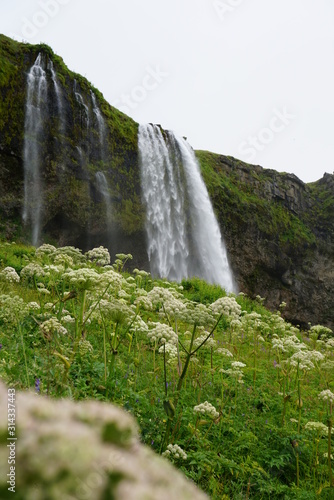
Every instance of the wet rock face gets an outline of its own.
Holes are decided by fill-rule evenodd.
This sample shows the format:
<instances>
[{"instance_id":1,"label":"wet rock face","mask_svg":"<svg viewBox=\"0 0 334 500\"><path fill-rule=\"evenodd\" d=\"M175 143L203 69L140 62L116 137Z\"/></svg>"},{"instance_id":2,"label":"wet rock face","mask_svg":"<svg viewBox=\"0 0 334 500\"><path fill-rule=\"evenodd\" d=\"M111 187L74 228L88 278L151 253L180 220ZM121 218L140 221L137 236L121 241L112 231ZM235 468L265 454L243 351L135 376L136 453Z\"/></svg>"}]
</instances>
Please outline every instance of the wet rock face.
<instances>
[{"instance_id":1,"label":"wet rock face","mask_svg":"<svg viewBox=\"0 0 334 500\"><path fill-rule=\"evenodd\" d=\"M142 500L146 499L159 500L203 500L208 498L170 464L139 442L137 425L132 417L124 411L112 405L94 401L76 403L66 400L53 400L31 393L18 393L16 403L16 436L15 491L18 498L26 500L60 500L96 500L110 498L117 500ZM6 481L9 468L8 462L7 431L7 388L0 382L0 466L0 495L2 499L11 498Z\"/></svg>"},{"instance_id":2,"label":"wet rock face","mask_svg":"<svg viewBox=\"0 0 334 500\"><path fill-rule=\"evenodd\" d=\"M84 78L69 71L60 57L54 55L51 49L45 45L34 46L17 43L0 35L0 63L3 70L0 76L0 183L0 232L3 237L22 238L28 242L32 241L31 235L33 230L31 221L22 223L23 206L27 204L25 185L26 171L25 152L28 76L36 60L46 76L46 91L41 102L33 99L31 105L43 107L43 123L41 137L33 138L30 148L38 148L39 176L41 206L41 232L40 241L52 241L59 244L72 244L87 249L97 240L110 248L111 252L130 252L122 244L132 234L137 241L140 252L145 243L143 232L143 209L141 205L140 177L138 171L137 124L107 103L97 89L93 88ZM97 172L102 172L108 185L112 208L113 226L108 228L105 202L98 193ZM138 261L147 264L146 252L138 256ZM107 233L112 233L113 239L106 238ZM36 205L35 198L30 204Z\"/></svg>"}]
</instances>

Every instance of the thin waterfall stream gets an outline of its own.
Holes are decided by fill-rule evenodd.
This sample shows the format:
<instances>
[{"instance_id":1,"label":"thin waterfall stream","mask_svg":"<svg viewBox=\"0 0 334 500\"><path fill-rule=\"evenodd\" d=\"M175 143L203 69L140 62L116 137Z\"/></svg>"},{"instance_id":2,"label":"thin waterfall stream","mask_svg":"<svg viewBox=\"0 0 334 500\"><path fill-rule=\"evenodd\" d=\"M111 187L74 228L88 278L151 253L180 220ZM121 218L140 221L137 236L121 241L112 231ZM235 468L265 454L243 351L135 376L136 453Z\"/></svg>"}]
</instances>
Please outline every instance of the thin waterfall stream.
<instances>
[{"instance_id":1,"label":"thin waterfall stream","mask_svg":"<svg viewBox=\"0 0 334 500\"><path fill-rule=\"evenodd\" d=\"M44 118L47 101L47 84L46 73L43 67L41 54L38 54L34 64L29 71L27 79L27 92L25 116L24 131L24 146L23 150L24 172L24 196L23 221L25 224L30 223L32 227L32 244L37 245L40 237L41 223L41 214L43 202L41 172L40 174L43 142L44 122Z\"/></svg>"}]
</instances>

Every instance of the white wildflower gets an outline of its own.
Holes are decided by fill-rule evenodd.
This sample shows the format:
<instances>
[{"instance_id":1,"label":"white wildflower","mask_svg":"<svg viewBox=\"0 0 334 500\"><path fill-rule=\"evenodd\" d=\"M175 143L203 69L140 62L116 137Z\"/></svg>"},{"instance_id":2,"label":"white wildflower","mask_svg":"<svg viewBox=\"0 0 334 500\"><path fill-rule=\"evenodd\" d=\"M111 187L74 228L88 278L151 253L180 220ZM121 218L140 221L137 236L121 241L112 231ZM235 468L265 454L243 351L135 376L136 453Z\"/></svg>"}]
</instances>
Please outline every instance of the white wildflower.
<instances>
[{"instance_id":1,"label":"white wildflower","mask_svg":"<svg viewBox=\"0 0 334 500\"><path fill-rule=\"evenodd\" d=\"M63 327L59 321L55 318L50 318L42 323L39 327L41 331L45 336L49 336L55 333L65 335L68 333L65 327Z\"/></svg>"},{"instance_id":2,"label":"white wildflower","mask_svg":"<svg viewBox=\"0 0 334 500\"><path fill-rule=\"evenodd\" d=\"M208 336L209 334L209 332L204 332L204 334L195 339L193 343L193 347L195 348L201 345ZM206 349L209 349L214 348L217 346L217 342L211 337L208 338L208 339L202 347Z\"/></svg>"},{"instance_id":3,"label":"white wildflower","mask_svg":"<svg viewBox=\"0 0 334 500\"><path fill-rule=\"evenodd\" d=\"M40 305L36 302L32 301L27 304L30 310L38 310L40 309Z\"/></svg>"},{"instance_id":4,"label":"white wildflower","mask_svg":"<svg viewBox=\"0 0 334 500\"><path fill-rule=\"evenodd\" d=\"M83 269L72 270L65 272L63 276L65 280L67 280L70 284L72 286L77 289L82 290L86 290L91 289L97 286L101 283L101 275L96 272L95 270L87 268L81 268Z\"/></svg>"},{"instance_id":5,"label":"white wildflower","mask_svg":"<svg viewBox=\"0 0 334 500\"><path fill-rule=\"evenodd\" d=\"M69 314L64 316L61 319L62 322L70 324L71 323L75 323L75 318L74 318L70 315Z\"/></svg>"},{"instance_id":6,"label":"white wildflower","mask_svg":"<svg viewBox=\"0 0 334 500\"><path fill-rule=\"evenodd\" d=\"M241 368L243 368L247 365L242 362L236 361L235 361L231 363L231 366L236 369Z\"/></svg>"},{"instance_id":7,"label":"white wildflower","mask_svg":"<svg viewBox=\"0 0 334 500\"><path fill-rule=\"evenodd\" d=\"M168 364L171 365L176 361L178 356L177 353L177 347L173 344L169 342L167 342L159 348L159 353L163 354L165 349L165 351L166 355Z\"/></svg>"},{"instance_id":8,"label":"white wildflower","mask_svg":"<svg viewBox=\"0 0 334 500\"><path fill-rule=\"evenodd\" d=\"M317 396L324 401L329 401L327 402L333 403L334 401L334 394L328 389L326 390L324 390Z\"/></svg>"},{"instance_id":9,"label":"white wildflower","mask_svg":"<svg viewBox=\"0 0 334 500\"><path fill-rule=\"evenodd\" d=\"M38 264L34 263L30 263L22 269L20 275L22 279L23 280L27 281L31 281L35 279L38 279L45 276L45 273L42 267Z\"/></svg>"},{"instance_id":10,"label":"white wildflower","mask_svg":"<svg viewBox=\"0 0 334 500\"><path fill-rule=\"evenodd\" d=\"M98 265L102 266L110 264L110 255L108 249L103 247L104 246L100 246L100 247L92 249L87 252L86 253L87 258Z\"/></svg>"},{"instance_id":11,"label":"white wildflower","mask_svg":"<svg viewBox=\"0 0 334 500\"><path fill-rule=\"evenodd\" d=\"M0 274L2 278L6 281L10 283L17 283L20 281L20 277L17 273L15 269L12 267L8 266L2 270Z\"/></svg>"},{"instance_id":12,"label":"white wildflower","mask_svg":"<svg viewBox=\"0 0 334 500\"><path fill-rule=\"evenodd\" d=\"M45 256L49 256L55 253L57 249L56 248L55 246L48 244L42 244L41 246L37 248L35 253L36 257L41 258L42 258Z\"/></svg>"},{"instance_id":13,"label":"white wildflower","mask_svg":"<svg viewBox=\"0 0 334 500\"><path fill-rule=\"evenodd\" d=\"M320 422L309 421L305 426L305 429L308 430L312 431L317 432L321 435L326 436L328 436L328 432L329 428L324 424Z\"/></svg>"},{"instance_id":14,"label":"white wildflower","mask_svg":"<svg viewBox=\"0 0 334 500\"><path fill-rule=\"evenodd\" d=\"M151 323L155 326L147 333L148 338L153 342L155 342L163 344L167 342L173 344L177 344L178 338L176 334L173 329L169 326L163 323Z\"/></svg>"},{"instance_id":15,"label":"white wildflower","mask_svg":"<svg viewBox=\"0 0 334 500\"><path fill-rule=\"evenodd\" d=\"M93 348L91 344L88 340L80 340L79 345L79 351L81 356L84 356L91 353L93 350Z\"/></svg>"},{"instance_id":16,"label":"white wildflower","mask_svg":"<svg viewBox=\"0 0 334 500\"><path fill-rule=\"evenodd\" d=\"M172 445L173 444L169 444L167 447L166 451L162 453L162 456L174 458L181 458L184 460L188 459L187 458L187 455L181 447L176 444Z\"/></svg>"},{"instance_id":17,"label":"white wildflower","mask_svg":"<svg viewBox=\"0 0 334 500\"><path fill-rule=\"evenodd\" d=\"M241 307L236 301L234 297L229 297L228 296L220 298L210 305L211 309L216 316L223 314L229 316L233 319L237 319L241 313Z\"/></svg>"},{"instance_id":18,"label":"white wildflower","mask_svg":"<svg viewBox=\"0 0 334 500\"><path fill-rule=\"evenodd\" d=\"M217 419L219 416L219 414L214 406L210 403L206 401L205 402L195 406L193 410L196 413L209 416L213 418L213 419Z\"/></svg>"},{"instance_id":19,"label":"white wildflower","mask_svg":"<svg viewBox=\"0 0 334 500\"><path fill-rule=\"evenodd\" d=\"M221 354L223 356L229 357L233 357L233 355L228 349L224 348L218 348L217 350L216 348L216 353Z\"/></svg>"}]
</instances>

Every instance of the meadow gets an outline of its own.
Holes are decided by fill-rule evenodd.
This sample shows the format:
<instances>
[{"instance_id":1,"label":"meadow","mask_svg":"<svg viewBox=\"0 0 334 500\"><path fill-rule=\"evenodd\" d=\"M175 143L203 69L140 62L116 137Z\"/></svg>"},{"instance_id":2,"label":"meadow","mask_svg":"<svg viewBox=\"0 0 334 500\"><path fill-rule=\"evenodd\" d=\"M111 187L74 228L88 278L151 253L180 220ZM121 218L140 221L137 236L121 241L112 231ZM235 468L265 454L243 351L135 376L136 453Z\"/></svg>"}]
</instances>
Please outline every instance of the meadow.
<instances>
[{"instance_id":1,"label":"meadow","mask_svg":"<svg viewBox=\"0 0 334 500\"><path fill-rule=\"evenodd\" d=\"M135 417L140 427L142 442L169 460L213 499L334 499L332 434L333 430L334 375L334 339L332 330L320 325L311 325L307 332L283 320L284 302L274 314L265 308L265 297L252 300L243 294L228 294L219 287L194 278L175 283L153 278L143 270L128 271L132 255L118 254L112 264L107 248L99 247L84 253L73 247L57 248L46 243L38 249L4 241L0 246L0 378L10 386L21 390L29 388L42 396L77 400L92 399L110 402L123 408Z\"/></svg>"}]
</instances>

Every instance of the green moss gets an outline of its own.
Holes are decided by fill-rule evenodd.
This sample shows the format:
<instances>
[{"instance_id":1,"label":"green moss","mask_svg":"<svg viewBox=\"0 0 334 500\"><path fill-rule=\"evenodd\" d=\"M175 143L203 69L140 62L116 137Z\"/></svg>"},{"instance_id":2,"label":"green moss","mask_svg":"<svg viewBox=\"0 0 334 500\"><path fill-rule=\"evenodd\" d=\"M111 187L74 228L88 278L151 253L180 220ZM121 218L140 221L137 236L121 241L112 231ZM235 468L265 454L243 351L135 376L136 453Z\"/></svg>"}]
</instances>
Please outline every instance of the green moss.
<instances>
[{"instance_id":1,"label":"green moss","mask_svg":"<svg viewBox=\"0 0 334 500\"><path fill-rule=\"evenodd\" d=\"M303 220L285 206L284 201L278 198L274 200L272 196L265 196L268 184L279 183L279 187L283 192L286 188L287 179L286 174L279 174L274 171L257 168L230 157L226 157L205 151L197 151L196 154L201 166L203 176L214 205L217 214L221 219L221 223L233 231L238 226L242 227L243 224L256 225L265 238L278 240L281 245L287 244L296 249L303 245L311 245L315 243L316 237L306 216Z\"/></svg>"}]
</instances>

